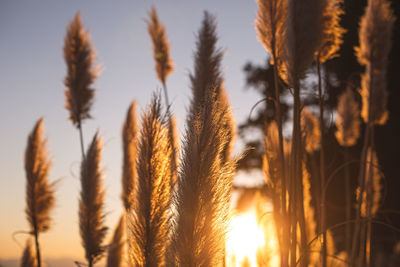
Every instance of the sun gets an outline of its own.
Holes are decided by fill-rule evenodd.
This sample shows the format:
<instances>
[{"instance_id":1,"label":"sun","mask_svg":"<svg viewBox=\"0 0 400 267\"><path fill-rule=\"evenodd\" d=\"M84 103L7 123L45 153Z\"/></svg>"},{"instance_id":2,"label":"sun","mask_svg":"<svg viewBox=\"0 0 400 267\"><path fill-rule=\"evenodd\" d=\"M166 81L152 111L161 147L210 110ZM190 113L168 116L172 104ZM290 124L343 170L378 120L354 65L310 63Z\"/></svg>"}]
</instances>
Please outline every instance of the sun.
<instances>
[{"instance_id":1,"label":"sun","mask_svg":"<svg viewBox=\"0 0 400 267\"><path fill-rule=\"evenodd\" d=\"M226 247L228 262L230 262L229 266L240 266L246 260L252 266L257 266L256 262L256 255L259 248L265 247L266 243L264 236L264 231L258 224L256 219L256 215L254 211L247 211L247 212L235 214L231 219L228 235L227 233ZM275 242L270 240L269 242Z\"/></svg>"}]
</instances>

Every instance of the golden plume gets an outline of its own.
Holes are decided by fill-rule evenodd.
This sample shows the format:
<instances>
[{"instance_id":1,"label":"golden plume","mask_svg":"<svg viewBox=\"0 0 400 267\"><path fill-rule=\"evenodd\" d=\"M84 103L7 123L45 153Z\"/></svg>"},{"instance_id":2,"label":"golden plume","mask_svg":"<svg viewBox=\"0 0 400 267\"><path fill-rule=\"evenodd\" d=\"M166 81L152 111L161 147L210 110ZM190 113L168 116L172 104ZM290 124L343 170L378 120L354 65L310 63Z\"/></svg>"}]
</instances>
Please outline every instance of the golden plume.
<instances>
[{"instance_id":1,"label":"golden plume","mask_svg":"<svg viewBox=\"0 0 400 267\"><path fill-rule=\"evenodd\" d=\"M126 239L125 228L126 230L125 214L123 214L120 219L115 229L113 237L111 242L108 247L107 266L108 267L121 267L125 265L125 249Z\"/></svg>"},{"instance_id":2,"label":"golden plume","mask_svg":"<svg viewBox=\"0 0 400 267\"><path fill-rule=\"evenodd\" d=\"M386 67L388 59L388 55L391 47L391 39L392 29L395 17L388 1L384 0L369 0L364 14L360 21L359 38L360 45L355 50L357 58L360 64L366 66L366 70L362 78L362 83L360 93L362 97L362 110L361 114L365 122L370 121L375 124L384 124L388 117L388 112L386 109L387 98L386 83ZM368 114L370 109L371 115Z\"/></svg>"},{"instance_id":3,"label":"golden plume","mask_svg":"<svg viewBox=\"0 0 400 267\"><path fill-rule=\"evenodd\" d=\"M278 69L280 69L281 61L280 63L280 58L284 52L283 50L284 48L285 25L287 17L287 1L283 0L256 0L260 10L257 10L257 18L255 22L256 26L258 40L262 43L265 49L271 54L270 58L270 62L274 65L273 52L277 58L278 62Z\"/></svg>"},{"instance_id":4,"label":"golden plume","mask_svg":"<svg viewBox=\"0 0 400 267\"><path fill-rule=\"evenodd\" d=\"M341 17L344 13L342 6L344 0L327 0L326 7L323 14L323 38L320 47L316 52L317 60L322 63L339 55L336 53L339 51L340 47L343 42L343 36L346 31L340 24Z\"/></svg>"},{"instance_id":5,"label":"golden plume","mask_svg":"<svg viewBox=\"0 0 400 267\"><path fill-rule=\"evenodd\" d=\"M40 118L36 123L28 138L25 154L26 190L26 206L25 211L31 230L31 234L35 237L36 253L36 258L38 266L41 267L41 258L39 244L39 234L47 231L50 227L51 220L50 213L55 203L54 190L54 184L49 184L49 173L51 166L51 162L48 158L48 153L46 147L47 140L43 138L43 118Z\"/></svg>"},{"instance_id":6,"label":"golden plume","mask_svg":"<svg viewBox=\"0 0 400 267\"><path fill-rule=\"evenodd\" d=\"M30 224L32 232L37 231L38 233L47 231L50 227L51 218L50 217L50 212L55 203L54 192L54 184L49 184L48 180L51 162L48 158L48 153L46 147L46 139L43 138L43 118L40 118L36 123L29 137L25 153L25 168L27 181L26 190L26 202L27 200L26 212L27 218Z\"/></svg>"},{"instance_id":7,"label":"golden plume","mask_svg":"<svg viewBox=\"0 0 400 267\"><path fill-rule=\"evenodd\" d=\"M136 168L137 154L137 145L139 132L136 113L136 101L133 101L129 107L123 127L122 133L123 149L122 191L121 197L125 208L127 212L130 210L133 202L134 195L134 189L137 182L137 172Z\"/></svg>"},{"instance_id":8,"label":"golden plume","mask_svg":"<svg viewBox=\"0 0 400 267\"><path fill-rule=\"evenodd\" d=\"M221 109L215 92L205 101L206 106L199 112L192 124L187 126L187 131L185 136L180 176L178 182L176 202L177 217L175 223L175 231L172 238L171 256L167 266L218 266L222 263L224 244L229 208L232 177L236 166L236 161L232 160L222 164L221 153L228 139L224 128L221 123L225 115Z\"/></svg>"},{"instance_id":9,"label":"golden plume","mask_svg":"<svg viewBox=\"0 0 400 267\"><path fill-rule=\"evenodd\" d=\"M224 163L229 159L231 152L235 135L235 130L234 121L227 94L223 84L223 77L221 71L221 62L223 54L221 50L216 47L217 40L218 40L216 32L216 18L207 12L204 12L204 16L201 27L198 33L196 44L196 51L194 57L194 73L190 75L191 85L193 95L191 102L188 120L188 124L192 124L195 116L200 112L199 110L204 108L206 99L215 92L219 107L223 110L224 117L221 121L225 130L227 141L221 153L222 164Z\"/></svg>"},{"instance_id":10,"label":"golden plume","mask_svg":"<svg viewBox=\"0 0 400 267\"><path fill-rule=\"evenodd\" d=\"M299 80L303 78L307 69L311 66L316 51L321 45L323 38L323 31L324 21L323 16L326 5L326 1L316 0L288 0L287 20L285 24L285 29L286 37L284 42L285 46L282 58L283 67L281 69L281 78L286 81L289 85L293 87L297 84Z\"/></svg>"},{"instance_id":11,"label":"golden plume","mask_svg":"<svg viewBox=\"0 0 400 267\"><path fill-rule=\"evenodd\" d=\"M308 108L303 108L301 112L301 127L303 139L304 146L307 152L310 153L314 152L319 147L320 143L321 135L318 118L312 113L310 112Z\"/></svg>"},{"instance_id":12,"label":"golden plume","mask_svg":"<svg viewBox=\"0 0 400 267\"><path fill-rule=\"evenodd\" d=\"M359 105L351 88L349 87L340 95L338 101L337 114L338 116L336 122L337 131L335 133L336 138L341 146L346 146L346 147L355 145L360 134L360 123L361 125L360 116L360 112Z\"/></svg>"},{"instance_id":13,"label":"golden plume","mask_svg":"<svg viewBox=\"0 0 400 267\"><path fill-rule=\"evenodd\" d=\"M37 267L36 259L33 251L32 248L31 240L29 239L28 239L25 246L25 249L24 249L21 261L21 267Z\"/></svg>"},{"instance_id":14,"label":"golden plume","mask_svg":"<svg viewBox=\"0 0 400 267\"><path fill-rule=\"evenodd\" d=\"M131 262L136 266L165 266L165 257L170 228L171 181L172 176L171 169L171 156L172 151L170 142L168 135L168 125L161 113L161 105L158 98L154 97L150 106L142 118L142 127L139 148L139 158L137 168L138 178L137 189L133 208L133 212L129 214L129 245Z\"/></svg>"},{"instance_id":15,"label":"golden plume","mask_svg":"<svg viewBox=\"0 0 400 267\"><path fill-rule=\"evenodd\" d=\"M93 82L99 76L99 66L93 66L96 54L91 44L89 33L83 29L80 12L78 12L67 28L64 44L64 57L67 67L67 75L65 78L64 83L66 87L65 95L66 99L66 108L70 113L69 120L79 129L83 120L91 117L89 112L92 105L95 89L91 87Z\"/></svg>"},{"instance_id":16,"label":"golden plume","mask_svg":"<svg viewBox=\"0 0 400 267\"><path fill-rule=\"evenodd\" d=\"M157 76L161 83L165 84L167 77L174 69L173 62L170 56L170 47L164 25L160 22L155 8L153 6L149 14L150 19L148 22L148 32L152 40L153 45L153 49L154 59L156 63L156 70Z\"/></svg>"},{"instance_id":17,"label":"golden plume","mask_svg":"<svg viewBox=\"0 0 400 267\"><path fill-rule=\"evenodd\" d=\"M104 245L102 244L108 228L104 226L105 215L103 209L105 194L102 184L102 169L100 168L100 164L102 153L102 139L96 132L87 152L86 158L82 161L81 168L81 188L79 206L79 219L80 233L83 246L85 250L85 256L90 267L100 259L105 249Z\"/></svg>"},{"instance_id":18,"label":"golden plume","mask_svg":"<svg viewBox=\"0 0 400 267\"><path fill-rule=\"evenodd\" d=\"M369 147L367 157L367 164L366 169L367 171L365 179L365 183L367 184L367 188L371 188L371 192L364 191L363 194L361 210L361 216L369 218L375 216L379 208L381 200L381 195L382 187L381 183L383 179L383 174L380 168L376 154L377 153L370 148ZM357 193L359 195L359 189Z\"/></svg>"}]
</instances>

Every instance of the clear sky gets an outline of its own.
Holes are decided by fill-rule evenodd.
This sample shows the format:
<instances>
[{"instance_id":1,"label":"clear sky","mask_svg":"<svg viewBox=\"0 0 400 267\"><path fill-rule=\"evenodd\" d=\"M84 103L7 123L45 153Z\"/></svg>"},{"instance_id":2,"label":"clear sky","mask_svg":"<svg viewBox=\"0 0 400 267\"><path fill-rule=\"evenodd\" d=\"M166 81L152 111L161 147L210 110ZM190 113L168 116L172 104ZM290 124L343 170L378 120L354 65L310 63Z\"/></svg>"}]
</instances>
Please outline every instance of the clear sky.
<instances>
[{"instance_id":1,"label":"clear sky","mask_svg":"<svg viewBox=\"0 0 400 267\"><path fill-rule=\"evenodd\" d=\"M184 132L184 120L190 97L190 91L188 75L193 69L193 55L196 33L199 28L204 9L217 16L219 40L219 46L226 51L223 63L226 85L237 121L241 122L248 116L250 108L259 98L256 94L245 90L245 77L242 69L246 61L261 63L266 59L266 52L256 38L254 24L256 5L255 0L158 0L82 1L78 0L60 1L49 0L25 1L0 0L0 213L0 259L20 257L22 250L11 238L12 231L29 230L25 215L25 178L23 159L27 136L38 118L44 115L48 147L53 161L51 180L60 179L56 192L57 203L53 215L53 225L49 232L41 235L43 257L70 257L81 260L84 255L80 242L78 223L78 195L80 190L79 173L80 150L78 132L68 120L68 113L64 107L64 90L63 79L66 73L66 69L62 54L63 43L66 26L78 10L82 13L83 21L90 30L91 38L98 53L96 62L104 65L104 71L96 82L96 99L91 113L94 118L83 123L86 146L98 128L104 137L105 146L102 161L105 176L107 224L110 228L107 242L122 210L120 198L121 184L121 130L126 111L131 101L137 99L140 112L149 102L152 92L160 87L155 74L150 39L147 33L145 20L152 5L156 7L160 18L166 27L171 46L171 56L175 63L176 70L168 77L168 86L173 111L178 116L180 132ZM21 244L25 243L26 235L18 235L17 239Z\"/></svg>"}]
</instances>

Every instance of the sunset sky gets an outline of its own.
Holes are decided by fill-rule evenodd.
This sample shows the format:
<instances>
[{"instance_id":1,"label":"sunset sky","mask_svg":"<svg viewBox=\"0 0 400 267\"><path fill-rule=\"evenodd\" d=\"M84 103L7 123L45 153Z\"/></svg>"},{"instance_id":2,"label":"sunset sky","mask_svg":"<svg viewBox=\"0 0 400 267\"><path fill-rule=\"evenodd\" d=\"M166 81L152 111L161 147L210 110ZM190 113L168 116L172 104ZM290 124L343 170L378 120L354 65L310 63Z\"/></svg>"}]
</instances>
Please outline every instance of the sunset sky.
<instances>
[{"instance_id":1,"label":"sunset sky","mask_svg":"<svg viewBox=\"0 0 400 267\"><path fill-rule=\"evenodd\" d=\"M154 71L154 62L145 20L152 5L156 7L160 18L165 25L171 45L171 54L176 69L167 80L173 112L178 116L180 133L183 134L185 116L191 94L188 75L193 70L193 55L196 33L200 26L204 9L217 16L219 40L219 46L226 51L223 63L227 89L237 122L243 121L249 114L251 107L259 98L254 92L245 90L244 64L248 61L260 64L266 59L266 52L257 40L254 25L256 1L171 0L77 1L0 1L0 122L1 126L0 137L0 259L19 258L23 250L10 237L14 231L29 230L24 211L25 205L25 176L23 160L27 137L37 119L43 115L50 154L53 159L51 181L59 180L56 196L57 202L53 215L53 225L49 232L41 235L42 249L45 258L66 257L82 260L84 255L80 240L78 225L78 195L80 190L79 173L80 149L78 132L68 120L68 113L65 109L63 80L67 71L62 54L66 26L79 10L89 31L97 53L97 63L103 64L104 70L94 85L97 89L94 106L91 112L93 119L85 121L83 128L86 146L98 128L103 136L105 145L102 163L104 168L106 195L106 223L109 228L108 241L122 210L120 197L121 185L121 130L126 111L132 99L138 101L140 113L150 101L151 93L161 88ZM25 244L26 235L17 235L18 243Z\"/></svg>"}]
</instances>

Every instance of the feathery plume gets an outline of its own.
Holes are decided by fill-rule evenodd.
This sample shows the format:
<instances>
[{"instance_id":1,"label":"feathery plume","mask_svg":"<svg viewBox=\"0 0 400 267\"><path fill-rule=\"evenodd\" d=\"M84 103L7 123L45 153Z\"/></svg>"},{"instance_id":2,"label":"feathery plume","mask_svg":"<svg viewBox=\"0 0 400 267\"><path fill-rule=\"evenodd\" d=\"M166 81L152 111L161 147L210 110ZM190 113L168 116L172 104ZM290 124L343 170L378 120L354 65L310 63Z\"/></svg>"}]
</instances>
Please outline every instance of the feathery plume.
<instances>
[{"instance_id":1,"label":"feathery plume","mask_svg":"<svg viewBox=\"0 0 400 267\"><path fill-rule=\"evenodd\" d=\"M221 121L225 130L225 133L228 139L221 153L221 158L224 164L229 159L232 148L235 135L234 121L227 94L223 84L223 77L221 71L221 62L223 54L221 50L216 47L217 40L218 40L216 32L216 21L214 16L207 12L204 12L204 16L201 27L198 34L196 44L196 51L194 57L195 66L194 67L194 73L190 75L191 85L193 96L191 100L190 110L188 120L188 124L193 124L190 121L196 120L195 117L204 106L208 104L205 102L209 95L215 92L219 107L224 110L224 117Z\"/></svg>"},{"instance_id":2,"label":"feathery plume","mask_svg":"<svg viewBox=\"0 0 400 267\"><path fill-rule=\"evenodd\" d=\"M172 174L170 163L172 150L168 134L168 125L162 116L161 111L161 105L158 98L154 98L147 112L143 115L142 124L141 137L139 147L139 159L137 167L138 178L137 189L134 205L134 213L130 214L129 220L130 242L129 240L131 262L136 266L165 266L165 259L170 223L171 183Z\"/></svg>"},{"instance_id":3,"label":"feathery plume","mask_svg":"<svg viewBox=\"0 0 400 267\"><path fill-rule=\"evenodd\" d=\"M364 191L363 194L361 210L361 215L364 217L374 217L379 209L381 199L381 195L382 187L381 182L383 178L383 174L380 169L377 157L375 152L370 147L368 150L366 168L367 171L365 179L365 183L368 185L367 188L370 188L370 191ZM359 189L357 193L359 195Z\"/></svg>"},{"instance_id":4,"label":"feathery plume","mask_svg":"<svg viewBox=\"0 0 400 267\"><path fill-rule=\"evenodd\" d=\"M215 92L205 102L206 106L195 116L196 120L188 125L184 143L183 158L176 199L177 218L172 243L172 256L168 261L168 266L219 266L223 258L223 250L228 216L232 177L235 169L236 161L230 161L221 165L221 152L225 146L227 138L224 127L221 123L224 117L224 110L219 109L219 105Z\"/></svg>"},{"instance_id":5,"label":"feathery plume","mask_svg":"<svg viewBox=\"0 0 400 267\"><path fill-rule=\"evenodd\" d=\"M100 168L100 164L102 153L102 139L96 132L87 152L86 158L82 160L81 169L81 188L79 206L79 217L80 233L85 251L85 256L90 267L91 267L101 258L105 248L102 244L108 228L104 226L104 221L105 215L103 211L105 192L102 186L102 169Z\"/></svg>"},{"instance_id":6,"label":"feathery plume","mask_svg":"<svg viewBox=\"0 0 400 267\"><path fill-rule=\"evenodd\" d=\"M388 1L384 0L369 0L364 14L360 21L359 38L360 45L355 50L357 58L360 64L366 66L366 71L362 78L362 84L360 92L362 97L362 116L365 122L369 122L369 116L372 124L383 124L386 122L388 115L386 108L387 97L386 84L386 68L388 56L390 50L392 29L395 17ZM371 101L371 115L368 114L369 106L369 101Z\"/></svg>"},{"instance_id":7,"label":"feathery plume","mask_svg":"<svg viewBox=\"0 0 400 267\"><path fill-rule=\"evenodd\" d=\"M36 259L33 251L32 248L31 240L29 238L28 241L26 243L24 251L22 256L21 265L19 266L24 267L37 267Z\"/></svg>"},{"instance_id":8,"label":"feathery plume","mask_svg":"<svg viewBox=\"0 0 400 267\"><path fill-rule=\"evenodd\" d=\"M198 35L194 74L190 76L193 94L187 122L187 128L184 141L181 168L176 195L176 209L177 213L171 247L168 259L168 266L219 266L224 259L224 243L228 217L233 174L236 166L236 160L228 160L225 152L229 150L232 134L229 119L231 115L229 104L223 93L222 76L220 71L221 51L217 50L215 46L217 41L215 19L209 13L205 12L201 28Z\"/></svg>"},{"instance_id":9,"label":"feathery plume","mask_svg":"<svg viewBox=\"0 0 400 267\"><path fill-rule=\"evenodd\" d=\"M123 214L120 219L114 232L114 235L110 244L108 248L107 267L120 267L124 266L125 258L125 243L126 245L125 234L126 223L125 220L125 214Z\"/></svg>"},{"instance_id":10,"label":"feathery plume","mask_svg":"<svg viewBox=\"0 0 400 267\"><path fill-rule=\"evenodd\" d=\"M257 0L259 10L257 10L257 18L255 22L257 32L257 36L258 40L262 43L265 49L271 54L275 53L278 63L278 70L281 64L280 59L284 51L283 52L284 47L285 25L287 17L287 1L283 0ZM270 56L270 63L275 64L273 61L273 56Z\"/></svg>"},{"instance_id":11,"label":"feathery plume","mask_svg":"<svg viewBox=\"0 0 400 267\"><path fill-rule=\"evenodd\" d=\"M343 36L346 31L340 24L341 17L344 13L342 6L344 0L328 0L323 15L323 38L320 47L316 53L320 63L323 63L339 55L336 53L339 51L340 47L343 42Z\"/></svg>"},{"instance_id":12,"label":"feathery plume","mask_svg":"<svg viewBox=\"0 0 400 267\"><path fill-rule=\"evenodd\" d=\"M51 162L48 158L48 153L46 147L47 140L43 138L43 118L40 118L36 123L32 131L29 136L25 153L25 168L27 181L26 188L26 215L31 227L31 231L39 233L47 231L50 227L51 218L50 217L50 212L55 203L54 192L54 184L49 184L49 173L51 165Z\"/></svg>"},{"instance_id":13,"label":"feathery plume","mask_svg":"<svg viewBox=\"0 0 400 267\"><path fill-rule=\"evenodd\" d=\"M286 81L292 88L300 79L304 77L306 71L311 65L314 58L315 51L320 47L323 39L323 31L324 21L323 17L326 1L316 0L288 0L288 7L287 20L285 26L285 31L286 35L285 42L285 48L282 57L282 61L283 65L280 74L282 79Z\"/></svg>"},{"instance_id":14,"label":"feathery plume","mask_svg":"<svg viewBox=\"0 0 400 267\"><path fill-rule=\"evenodd\" d=\"M359 105L356 100L353 92L350 87L347 87L346 91L342 93L339 97L338 102L337 113L338 117L336 123L337 130L335 133L336 138L341 146L345 146L347 147L355 145L360 134L360 123L361 125L360 116L360 112Z\"/></svg>"},{"instance_id":15,"label":"feathery plume","mask_svg":"<svg viewBox=\"0 0 400 267\"><path fill-rule=\"evenodd\" d=\"M25 152L25 156L26 188L26 206L25 210L28 222L30 223L31 232L35 239L36 251L36 260L39 267L41 266L41 259L39 243L39 234L48 230L49 230L51 221L50 212L54 206L55 202L54 191L54 183L49 184L49 173L51 166L51 162L48 158L48 153L46 147L47 140L43 138L43 118L40 118L36 123L28 138L27 145Z\"/></svg>"},{"instance_id":16,"label":"feathery plume","mask_svg":"<svg viewBox=\"0 0 400 267\"><path fill-rule=\"evenodd\" d=\"M305 141L303 141L305 148L308 153L311 153L317 149L318 149L320 143L321 135L318 118L312 113L310 112L308 108L303 108L301 112L301 127L303 139Z\"/></svg>"},{"instance_id":17,"label":"feathery plume","mask_svg":"<svg viewBox=\"0 0 400 267\"><path fill-rule=\"evenodd\" d=\"M83 120L91 117L89 112L92 105L95 89L91 87L93 82L99 76L99 66L93 66L96 54L91 44L89 33L83 29L80 12L78 12L67 28L67 32L65 37L64 50L64 57L67 67L67 75L65 78L64 83L66 87L65 95L66 99L66 108L70 113L69 120L79 129Z\"/></svg>"},{"instance_id":18,"label":"feathery plume","mask_svg":"<svg viewBox=\"0 0 400 267\"><path fill-rule=\"evenodd\" d=\"M130 210L133 202L134 196L134 189L137 182L137 173L136 168L137 152L138 154L137 148L138 136L139 132L136 113L136 101L133 101L129 107L123 127L122 133L123 149L123 155L122 188L122 193L121 197L126 211Z\"/></svg>"},{"instance_id":19,"label":"feathery plume","mask_svg":"<svg viewBox=\"0 0 400 267\"><path fill-rule=\"evenodd\" d=\"M158 79L164 84L165 84L167 77L174 69L173 62L170 56L170 47L164 25L160 22L155 8L153 6L149 14L150 19L148 22L148 32L152 40L153 45L153 49L154 59L156 63L156 67L155 67Z\"/></svg>"},{"instance_id":20,"label":"feathery plume","mask_svg":"<svg viewBox=\"0 0 400 267\"><path fill-rule=\"evenodd\" d=\"M361 115L365 123L369 121L369 103L371 100L371 121L372 123L381 125L385 124L388 118L389 114L388 110L386 109L388 93L386 89L386 71L382 71L374 73L372 79L372 84L371 81L371 75L369 74L369 70L370 66L368 64L367 71L361 76L361 88L359 91L362 100L362 104Z\"/></svg>"}]
</instances>

